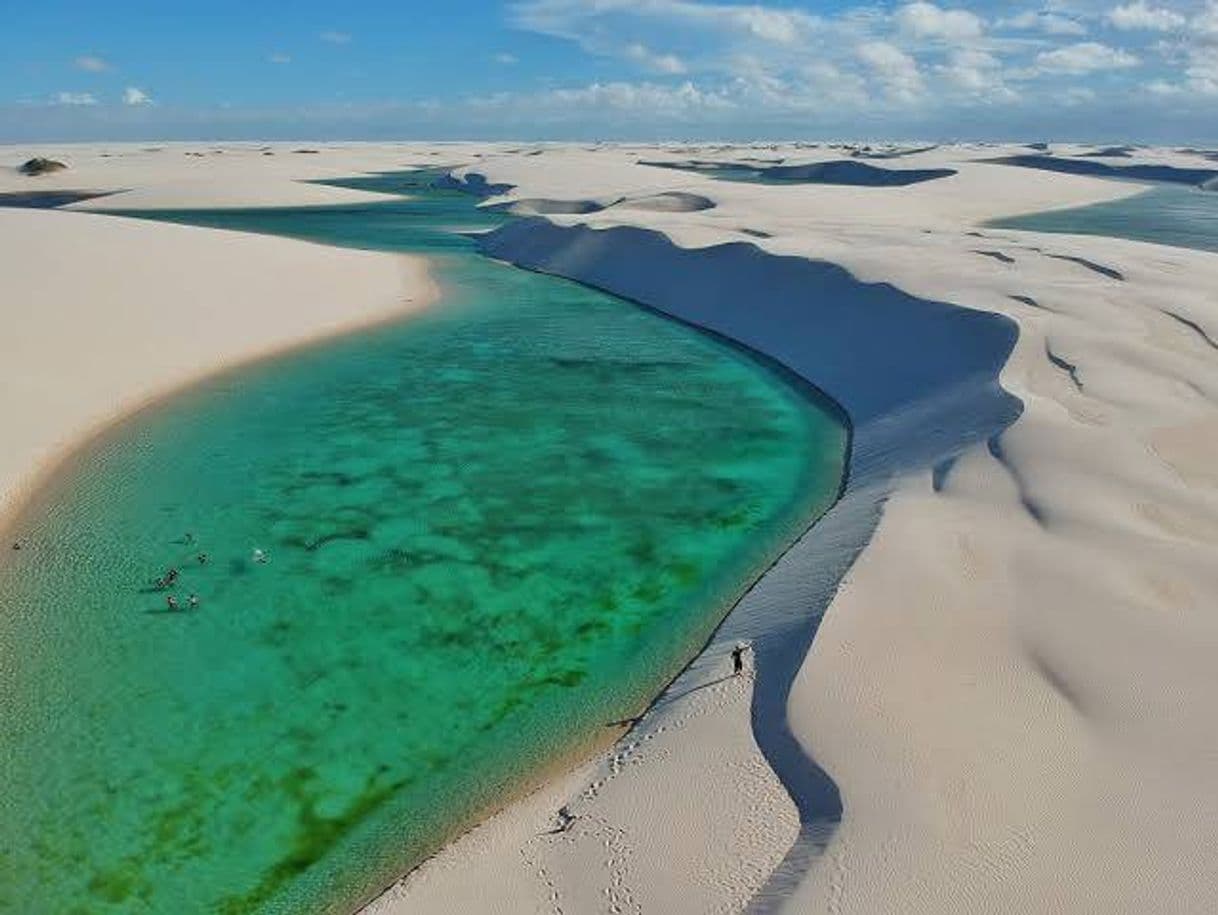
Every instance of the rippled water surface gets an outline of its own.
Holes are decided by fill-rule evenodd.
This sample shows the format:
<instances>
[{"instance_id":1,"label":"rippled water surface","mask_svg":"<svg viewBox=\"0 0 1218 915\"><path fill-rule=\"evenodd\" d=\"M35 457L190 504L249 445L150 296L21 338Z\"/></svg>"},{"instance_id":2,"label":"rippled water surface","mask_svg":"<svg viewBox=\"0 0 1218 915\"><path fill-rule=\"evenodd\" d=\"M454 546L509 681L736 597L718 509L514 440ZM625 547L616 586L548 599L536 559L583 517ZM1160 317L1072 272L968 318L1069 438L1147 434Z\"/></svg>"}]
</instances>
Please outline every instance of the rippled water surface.
<instances>
[{"instance_id":1,"label":"rippled water surface","mask_svg":"<svg viewBox=\"0 0 1218 915\"><path fill-rule=\"evenodd\" d=\"M4 722L0 808L0 910L17 913L345 912L540 769L598 739L608 723L632 715L696 652L736 596L837 495L846 433L830 412L766 367L728 346L604 294L480 259L467 240L443 230L492 224L467 198L415 182L418 199L366 207L173 214L174 219L435 255L446 299L422 318L365 332L225 374L130 419L84 449L16 526L25 548L0 556L0 705ZM181 575L167 592L151 582L171 566ZM198 609L169 611L169 594L184 605L195 593Z\"/></svg>"}]
</instances>

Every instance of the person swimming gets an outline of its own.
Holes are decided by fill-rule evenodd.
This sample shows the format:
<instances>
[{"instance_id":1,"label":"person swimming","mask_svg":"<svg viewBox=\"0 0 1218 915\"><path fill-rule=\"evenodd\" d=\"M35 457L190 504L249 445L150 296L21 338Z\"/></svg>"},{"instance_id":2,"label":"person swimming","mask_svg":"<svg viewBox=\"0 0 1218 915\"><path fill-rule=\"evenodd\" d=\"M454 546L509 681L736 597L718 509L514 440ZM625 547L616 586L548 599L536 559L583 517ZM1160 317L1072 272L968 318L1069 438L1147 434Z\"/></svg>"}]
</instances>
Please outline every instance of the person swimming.
<instances>
[{"instance_id":1,"label":"person swimming","mask_svg":"<svg viewBox=\"0 0 1218 915\"><path fill-rule=\"evenodd\" d=\"M177 611L179 608L179 604L177 598L172 595L167 595L167 607L169 611Z\"/></svg>"},{"instance_id":2,"label":"person swimming","mask_svg":"<svg viewBox=\"0 0 1218 915\"><path fill-rule=\"evenodd\" d=\"M267 553L263 550L255 547L252 552L252 558L255 563L262 564L266 564L269 560Z\"/></svg>"},{"instance_id":3,"label":"person swimming","mask_svg":"<svg viewBox=\"0 0 1218 915\"><path fill-rule=\"evenodd\" d=\"M200 565L204 565L208 563L209 557L206 552L201 552L196 557L197 561Z\"/></svg>"},{"instance_id":4,"label":"person swimming","mask_svg":"<svg viewBox=\"0 0 1218 915\"><path fill-rule=\"evenodd\" d=\"M193 593L189 595L188 601L188 605L191 610L194 610L198 608L200 603L199 597Z\"/></svg>"}]
</instances>

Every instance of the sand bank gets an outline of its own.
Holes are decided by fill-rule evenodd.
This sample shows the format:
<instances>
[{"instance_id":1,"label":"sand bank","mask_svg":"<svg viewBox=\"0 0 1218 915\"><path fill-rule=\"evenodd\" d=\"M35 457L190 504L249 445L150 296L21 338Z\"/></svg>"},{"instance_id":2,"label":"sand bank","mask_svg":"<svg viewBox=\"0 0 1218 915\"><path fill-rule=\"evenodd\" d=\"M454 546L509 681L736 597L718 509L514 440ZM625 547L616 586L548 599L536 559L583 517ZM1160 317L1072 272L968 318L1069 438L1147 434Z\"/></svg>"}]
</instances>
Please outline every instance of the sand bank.
<instances>
[{"instance_id":1,"label":"sand bank","mask_svg":"<svg viewBox=\"0 0 1218 915\"><path fill-rule=\"evenodd\" d=\"M6 381L0 388L0 414L6 446L0 454L0 513L12 508L50 463L99 426L203 375L267 353L421 308L437 295L421 259L333 249L298 242L70 212L0 209L0 307L6 332L0 336L0 357Z\"/></svg>"}]
</instances>

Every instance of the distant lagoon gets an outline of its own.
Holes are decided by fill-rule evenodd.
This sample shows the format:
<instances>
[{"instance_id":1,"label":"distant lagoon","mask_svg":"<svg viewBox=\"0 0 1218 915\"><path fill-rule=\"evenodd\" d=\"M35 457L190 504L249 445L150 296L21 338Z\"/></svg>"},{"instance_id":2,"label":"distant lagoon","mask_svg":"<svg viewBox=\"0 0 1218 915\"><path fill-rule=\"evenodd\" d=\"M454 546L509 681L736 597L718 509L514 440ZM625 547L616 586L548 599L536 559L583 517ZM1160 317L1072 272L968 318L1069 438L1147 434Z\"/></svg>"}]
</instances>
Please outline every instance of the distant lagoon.
<instances>
[{"instance_id":1,"label":"distant lagoon","mask_svg":"<svg viewBox=\"0 0 1218 915\"><path fill-rule=\"evenodd\" d=\"M1218 192L1163 184L1128 198L1083 207L1038 213L990 222L990 227L1123 238L1218 252Z\"/></svg>"},{"instance_id":2,"label":"distant lagoon","mask_svg":"<svg viewBox=\"0 0 1218 915\"><path fill-rule=\"evenodd\" d=\"M743 589L838 496L847 434L833 407L738 349L597 291L478 258L465 232L491 227L506 217L475 210L468 195L432 188L430 173L359 178L350 185L411 192L413 200L345 207L143 213L131 215L431 255L446 297L426 314L222 374L121 423L77 454L15 527L29 547L0 557L0 633L8 660L0 672L4 793L0 803L0 911L111 913L346 912L536 776L616 733L608 724L635 715L700 648ZM198 610L169 611L167 595L200 597ZM170 566L182 571L169 591L153 583Z\"/></svg>"}]
</instances>

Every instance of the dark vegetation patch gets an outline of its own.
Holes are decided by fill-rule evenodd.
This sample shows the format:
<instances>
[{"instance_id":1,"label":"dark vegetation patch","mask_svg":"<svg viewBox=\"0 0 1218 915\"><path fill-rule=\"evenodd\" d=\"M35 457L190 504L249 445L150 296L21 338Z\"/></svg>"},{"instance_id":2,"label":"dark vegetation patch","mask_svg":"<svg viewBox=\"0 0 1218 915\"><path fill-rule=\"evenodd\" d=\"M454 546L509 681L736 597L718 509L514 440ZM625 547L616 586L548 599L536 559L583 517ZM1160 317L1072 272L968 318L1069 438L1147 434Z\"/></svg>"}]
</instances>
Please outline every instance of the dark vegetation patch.
<instances>
[{"instance_id":1,"label":"dark vegetation patch","mask_svg":"<svg viewBox=\"0 0 1218 915\"><path fill-rule=\"evenodd\" d=\"M68 166L60 161L42 157L34 157L23 163L17 169L21 174L29 176L39 176L65 170Z\"/></svg>"}]
</instances>

